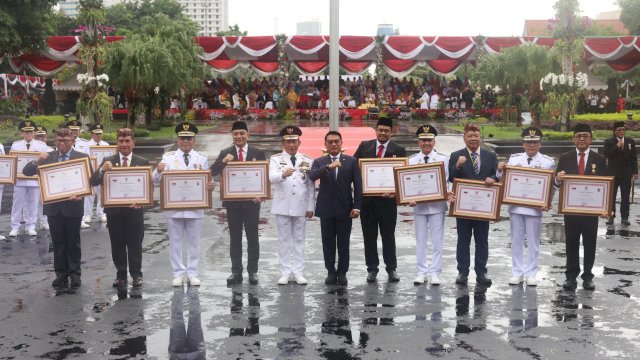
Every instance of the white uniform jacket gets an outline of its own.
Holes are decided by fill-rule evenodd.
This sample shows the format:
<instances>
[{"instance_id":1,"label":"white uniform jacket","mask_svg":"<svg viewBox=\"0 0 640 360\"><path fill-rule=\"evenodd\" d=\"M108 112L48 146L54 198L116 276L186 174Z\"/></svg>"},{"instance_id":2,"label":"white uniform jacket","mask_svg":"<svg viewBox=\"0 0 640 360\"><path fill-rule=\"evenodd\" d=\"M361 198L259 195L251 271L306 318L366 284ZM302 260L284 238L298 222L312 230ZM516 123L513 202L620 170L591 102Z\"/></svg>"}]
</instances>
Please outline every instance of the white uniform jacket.
<instances>
[{"instance_id":1,"label":"white uniform jacket","mask_svg":"<svg viewBox=\"0 0 640 360\"><path fill-rule=\"evenodd\" d=\"M272 202L272 214L291 216L305 216L306 211L314 211L315 203L315 184L308 177L308 173L312 166L313 160L305 154L299 153L296 154L296 163L294 167L291 161L291 155L283 151L282 153L271 156L269 168L269 180L274 186L274 196ZM282 174L284 170L291 167L296 169L290 177L283 178Z\"/></svg>"},{"instance_id":2,"label":"white uniform jacket","mask_svg":"<svg viewBox=\"0 0 640 360\"><path fill-rule=\"evenodd\" d=\"M48 146L43 142L34 139L30 143L29 149L27 149L26 142L25 140L20 140L13 142L10 151L21 151L44 152L48 152ZM39 185L37 180L23 179L17 179L15 186L38 187ZM21 172L21 168L17 170Z\"/></svg>"},{"instance_id":3,"label":"white uniform jacket","mask_svg":"<svg viewBox=\"0 0 640 360\"><path fill-rule=\"evenodd\" d=\"M179 149L174 152L168 152L164 154L160 163L167 164L162 174L154 170L153 175L154 184L159 185L164 172L174 170L206 170L209 168L207 155L203 153L192 150L189 153L189 166L185 165L184 157L184 153ZM165 215L170 218L204 218L204 210L199 209L197 210L173 211L164 211Z\"/></svg>"},{"instance_id":4,"label":"white uniform jacket","mask_svg":"<svg viewBox=\"0 0 640 360\"><path fill-rule=\"evenodd\" d=\"M424 203L417 204L414 208L414 214L419 214L426 215L439 213L447 211L447 201L443 200L443 201ZM429 155L428 163L443 162L445 175L445 182L448 177L448 167L449 157L438 153L434 148ZM421 152L412 155L409 159L409 165L425 164L425 155Z\"/></svg>"},{"instance_id":5,"label":"white uniform jacket","mask_svg":"<svg viewBox=\"0 0 640 360\"><path fill-rule=\"evenodd\" d=\"M518 153L511 155L507 165L512 166L517 166L538 168L548 170L555 170L556 167L554 159L548 156L538 153L534 156L529 164L527 160L528 158L526 151L522 153ZM510 205L508 209L509 213L533 216L542 216L542 210L529 207ZM501 180L503 173L498 171L495 176Z\"/></svg>"}]
</instances>

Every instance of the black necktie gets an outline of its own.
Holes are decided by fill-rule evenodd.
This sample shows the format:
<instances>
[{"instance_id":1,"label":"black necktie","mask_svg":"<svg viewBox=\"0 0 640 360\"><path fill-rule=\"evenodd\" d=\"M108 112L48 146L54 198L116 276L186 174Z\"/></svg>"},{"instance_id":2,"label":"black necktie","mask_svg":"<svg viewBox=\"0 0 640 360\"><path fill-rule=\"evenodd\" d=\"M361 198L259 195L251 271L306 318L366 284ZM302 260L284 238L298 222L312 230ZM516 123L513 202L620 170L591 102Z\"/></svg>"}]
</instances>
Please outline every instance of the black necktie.
<instances>
[{"instance_id":1,"label":"black necktie","mask_svg":"<svg viewBox=\"0 0 640 360\"><path fill-rule=\"evenodd\" d=\"M528 164L530 164L532 160L531 156L530 158L529 156L527 159Z\"/></svg>"},{"instance_id":2,"label":"black necktie","mask_svg":"<svg viewBox=\"0 0 640 360\"><path fill-rule=\"evenodd\" d=\"M427 164L429 159L429 156L425 156L424 159L425 164Z\"/></svg>"},{"instance_id":3,"label":"black necktie","mask_svg":"<svg viewBox=\"0 0 640 360\"><path fill-rule=\"evenodd\" d=\"M296 161L296 157L295 155L291 155L291 162L293 166L294 167L295 167Z\"/></svg>"},{"instance_id":4,"label":"black necktie","mask_svg":"<svg viewBox=\"0 0 640 360\"><path fill-rule=\"evenodd\" d=\"M189 155L188 153L184 153L183 155L184 159L184 162L187 167L189 164Z\"/></svg>"},{"instance_id":5,"label":"black necktie","mask_svg":"<svg viewBox=\"0 0 640 360\"><path fill-rule=\"evenodd\" d=\"M332 172L334 179L337 179L337 167L335 168L333 168ZM337 157L332 157L332 162L335 162L337 159Z\"/></svg>"},{"instance_id":6,"label":"black necktie","mask_svg":"<svg viewBox=\"0 0 640 360\"><path fill-rule=\"evenodd\" d=\"M66 156L67 158L66 154L60 154L60 162L66 161Z\"/></svg>"},{"instance_id":7,"label":"black necktie","mask_svg":"<svg viewBox=\"0 0 640 360\"><path fill-rule=\"evenodd\" d=\"M30 148L31 143L30 145L30 143L26 143L26 147L28 151Z\"/></svg>"}]
</instances>

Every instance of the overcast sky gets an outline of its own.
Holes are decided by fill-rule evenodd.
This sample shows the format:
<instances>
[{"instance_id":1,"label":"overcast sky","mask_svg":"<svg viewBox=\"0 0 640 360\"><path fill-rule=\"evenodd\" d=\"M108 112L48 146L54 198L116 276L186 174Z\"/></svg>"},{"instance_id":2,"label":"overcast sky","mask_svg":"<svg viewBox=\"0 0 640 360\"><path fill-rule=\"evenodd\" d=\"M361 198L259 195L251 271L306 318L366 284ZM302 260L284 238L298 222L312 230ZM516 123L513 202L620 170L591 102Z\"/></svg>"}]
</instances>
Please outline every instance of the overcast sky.
<instances>
[{"instance_id":1,"label":"overcast sky","mask_svg":"<svg viewBox=\"0 0 640 360\"><path fill-rule=\"evenodd\" d=\"M480 34L487 36L521 36L525 19L547 19L555 17L553 7L555 0L437 0L340 0L340 35L375 35L379 23L391 23L398 27L401 35L474 36ZM279 33L296 35L296 22L318 19L322 24L322 34L329 35L329 0L229 0L229 25L238 24L243 31L248 31L248 35L273 35ZM582 15L594 18L599 13L618 9L614 0L580 0Z\"/></svg>"}]
</instances>

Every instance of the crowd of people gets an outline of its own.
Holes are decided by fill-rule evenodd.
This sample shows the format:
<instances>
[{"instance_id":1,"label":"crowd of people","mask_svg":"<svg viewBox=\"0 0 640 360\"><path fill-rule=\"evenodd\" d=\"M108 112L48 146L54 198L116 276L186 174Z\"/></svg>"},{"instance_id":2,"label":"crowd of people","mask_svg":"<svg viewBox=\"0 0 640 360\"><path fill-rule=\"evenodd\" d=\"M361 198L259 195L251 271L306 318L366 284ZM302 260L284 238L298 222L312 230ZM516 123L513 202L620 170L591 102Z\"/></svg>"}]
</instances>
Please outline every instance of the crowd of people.
<instances>
[{"instance_id":1,"label":"crowd of people","mask_svg":"<svg viewBox=\"0 0 640 360\"><path fill-rule=\"evenodd\" d=\"M315 159L298 152L302 130L294 125L285 126L280 132L282 151L269 157L269 182L275 187L271 210L276 219L280 266L280 277L276 284L307 284L304 269L306 220L314 216L319 218L327 285L348 286L350 243L353 219L360 218L367 271L366 282L376 282L381 264L378 251L378 234L382 243L382 258L389 282L398 282L400 277L397 267L395 233L397 214L396 194L389 192L373 196L363 196L363 182L359 160L364 159L407 157L405 148L392 140L393 120L381 116L375 127L376 138L362 141L352 157L342 152L342 134L336 130L327 132L324 139L327 154ZM513 154L506 163L498 161L495 153L482 148L479 125L469 124L464 127L464 148L447 155L436 151L437 129L429 125L419 126L415 133L420 151L408 157L409 165L444 163L446 183L453 183L455 179L477 180L490 186L502 179L507 166L554 170L553 185L560 188L568 175L595 176L611 175L615 177L614 194L621 188L622 200L619 211L622 226L629 226L629 191L637 176L637 160L634 140L625 136L625 122L616 122L612 137L605 141L604 156L591 150L592 130L587 124L579 124L574 127L573 141L575 148L561 155L557 164L554 159L541 153L543 133L539 128L531 127L522 131L522 152ZM55 287L81 286L80 227L92 217L93 200L84 203L80 197L72 196L64 201L45 203L40 213L42 230L50 230L54 252ZM250 144L247 123L237 120L231 127L232 146L222 150L210 168L206 156L195 150L197 126L184 121L176 126L177 150L165 153L151 176L158 186L167 170L200 170L208 168L213 176L224 176L225 168L232 162L267 160L263 150ZM98 219L107 222L115 271L114 287L126 286L131 274L133 287L142 287L142 243L144 236L144 206L128 204L105 209ZM428 202L412 202L416 231L416 276L413 284L440 285L445 213L463 194L443 189L446 198ZM228 286L243 283L243 229L247 239L247 272L250 285L259 284L258 267L260 255L259 220L262 197L222 202L227 213L230 241L231 274L226 281ZM165 210L168 226L170 261L172 268L172 286L200 286L199 269L201 225L205 219L203 210ZM508 210L511 225L512 275L508 283L536 286L542 216L549 206L510 205ZM599 216L608 218L608 225L612 225L616 213L564 215L566 244L566 277L563 288L574 290L581 272L584 290L594 290L593 272ZM38 153L38 158L27 163L22 171L25 176L35 176L39 166L88 157L90 143L76 137L81 125L76 121L68 121L66 128L55 129L55 149L46 146L46 130L27 119L18 125L23 138L12 145L12 149ZM456 284L467 284L470 271L471 238L475 243L474 271L477 285L490 287L488 234L491 222L477 217L457 216ZM28 236L35 236L38 213L38 181L20 179L15 185L10 237L18 236L24 215ZM89 180L92 186L102 186L107 172L115 167L148 166L148 160L134 154L135 140L131 129L118 129L115 154L104 158L92 173ZM100 124L91 126L95 146L99 146L103 128ZM581 237L584 249L584 264L581 270L579 258ZM205 191L214 191L215 183L211 181L201 185ZM183 257L183 243L187 244L187 254ZM430 241L431 259L426 258ZM315 181L319 181L319 193L315 191Z\"/></svg>"}]
</instances>

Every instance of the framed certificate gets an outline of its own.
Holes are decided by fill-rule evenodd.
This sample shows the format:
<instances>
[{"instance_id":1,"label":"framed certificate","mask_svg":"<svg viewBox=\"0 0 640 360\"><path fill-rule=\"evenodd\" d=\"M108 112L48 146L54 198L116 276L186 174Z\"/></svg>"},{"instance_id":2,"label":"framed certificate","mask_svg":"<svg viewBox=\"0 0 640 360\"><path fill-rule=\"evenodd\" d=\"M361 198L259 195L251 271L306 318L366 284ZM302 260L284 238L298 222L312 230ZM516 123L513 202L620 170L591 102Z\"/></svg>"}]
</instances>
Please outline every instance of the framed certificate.
<instances>
[{"instance_id":1,"label":"framed certificate","mask_svg":"<svg viewBox=\"0 0 640 360\"><path fill-rule=\"evenodd\" d=\"M63 201L74 195L79 197L92 194L92 189L90 183L90 166L88 157L61 162L57 162L38 166L38 177L40 188L41 199L44 204Z\"/></svg>"},{"instance_id":2,"label":"framed certificate","mask_svg":"<svg viewBox=\"0 0 640 360\"><path fill-rule=\"evenodd\" d=\"M101 189L102 203L103 207L124 207L133 204L144 206L153 205L153 188L152 171L150 166L142 166L138 167L114 167L109 170L104 172Z\"/></svg>"},{"instance_id":3,"label":"framed certificate","mask_svg":"<svg viewBox=\"0 0 640 360\"><path fill-rule=\"evenodd\" d=\"M95 157L97 165L101 165L105 157L111 156L117 154L117 146L113 145L114 146L108 145L110 146L89 146L89 157ZM94 166L94 169L97 169L97 166Z\"/></svg>"},{"instance_id":4,"label":"framed certificate","mask_svg":"<svg viewBox=\"0 0 640 360\"><path fill-rule=\"evenodd\" d=\"M17 172L17 156L5 155L0 155L0 184L15 184Z\"/></svg>"},{"instance_id":5,"label":"framed certificate","mask_svg":"<svg viewBox=\"0 0 640 360\"><path fill-rule=\"evenodd\" d=\"M530 168L518 166L506 166L503 175L503 188L502 203L505 204L541 208L546 206L550 208L553 195L553 189L554 171L535 168Z\"/></svg>"},{"instance_id":6,"label":"framed certificate","mask_svg":"<svg viewBox=\"0 0 640 360\"><path fill-rule=\"evenodd\" d=\"M211 173L207 170L192 170L188 171L163 171L160 186L160 204L161 210L179 210L210 209L212 206L212 192L207 189L207 184L211 179Z\"/></svg>"},{"instance_id":7,"label":"framed certificate","mask_svg":"<svg viewBox=\"0 0 640 360\"><path fill-rule=\"evenodd\" d=\"M455 195L455 201L450 207L449 216L478 220L495 221L499 219L502 184L496 183L488 185L483 181L454 178L453 191Z\"/></svg>"},{"instance_id":8,"label":"framed certificate","mask_svg":"<svg viewBox=\"0 0 640 360\"><path fill-rule=\"evenodd\" d=\"M257 197L264 199L271 199L270 185L268 179L269 161L230 161L224 168L220 178L221 183L220 196L222 201L239 200L251 200Z\"/></svg>"},{"instance_id":9,"label":"framed certificate","mask_svg":"<svg viewBox=\"0 0 640 360\"><path fill-rule=\"evenodd\" d=\"M400 205L406 205L412 202L420 203L445 200L447 199L446 182L443 162L437 162L433 163L396 167L394 168L396 201Z\"/></svg>"},{"instance_id":10,"label":"framed certificate","mask_svg":"<svg viewBox=\"0 0 640 360\"><path fill-rule=\"evenodd\" d=\"M358 160L362 176L362 186L363 196L379 196L385 193L396 193L396 188L394 174L394 168L408 165L407 164L407 158L363 158Z\"/></svg>"},{"instance_id":11,"label":"framed certificate","mask_svg":"<svg viewBox=\"0 0 640 360\"><path fill-rule=\"evenodd\" d=\"M565 175L564 180L560 188L558 213L569 215L588 215L599 216L606 213L611 214L613 209L614 199L613 187L614 183L614 177L604 176L591 176Z\"/></svg>"},{"instance_id":12,"label":"framed certificate","mask_svg":"<svg viewBox=\"0 0 640 360\"><path fill-rule=\"evenodd\" d=\"M26 165L28 163L34 160L37 160L40 156L40 152L30 151L10 151L10 155L17 157L17 164L16 179L38 179L38 175L31 176L27 176L22 173L23 169Z\"/></svg>"}]
</instances>

